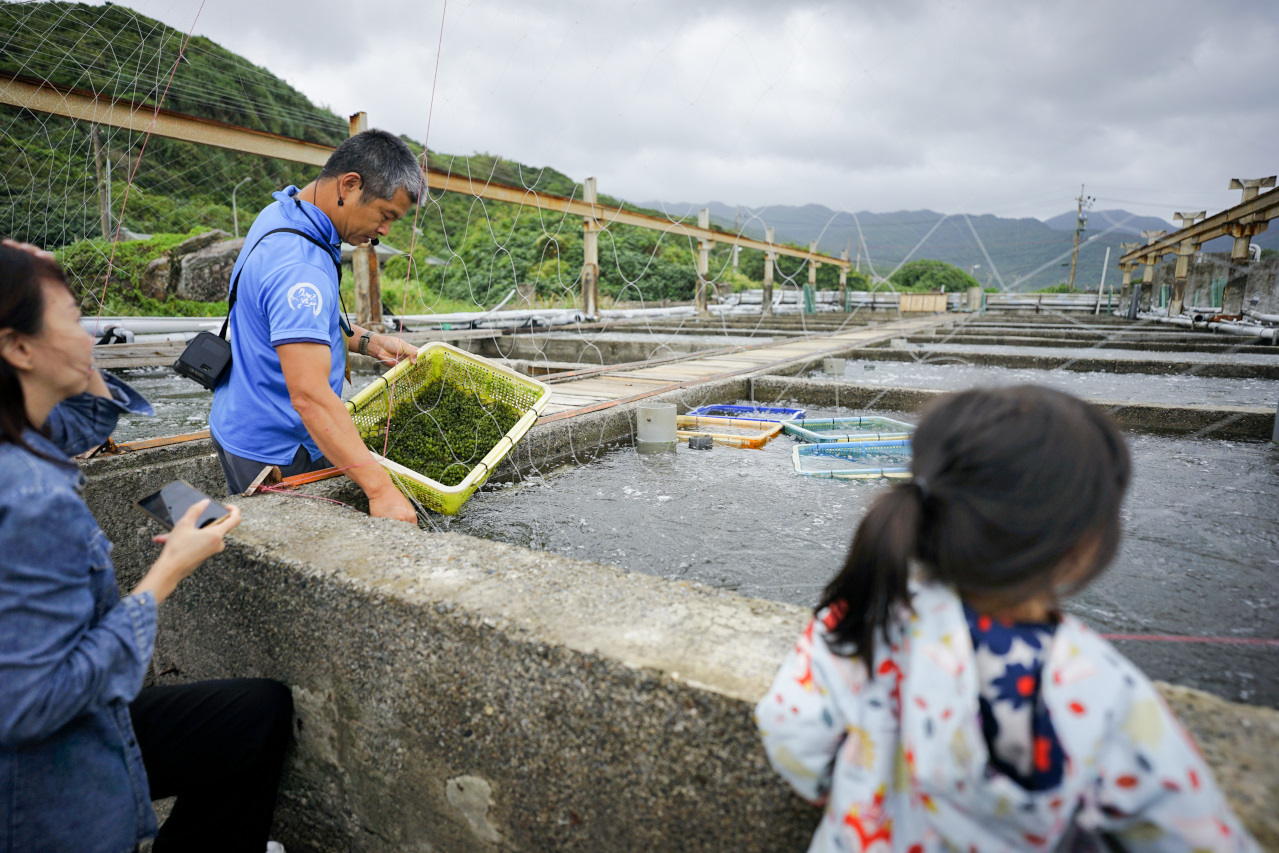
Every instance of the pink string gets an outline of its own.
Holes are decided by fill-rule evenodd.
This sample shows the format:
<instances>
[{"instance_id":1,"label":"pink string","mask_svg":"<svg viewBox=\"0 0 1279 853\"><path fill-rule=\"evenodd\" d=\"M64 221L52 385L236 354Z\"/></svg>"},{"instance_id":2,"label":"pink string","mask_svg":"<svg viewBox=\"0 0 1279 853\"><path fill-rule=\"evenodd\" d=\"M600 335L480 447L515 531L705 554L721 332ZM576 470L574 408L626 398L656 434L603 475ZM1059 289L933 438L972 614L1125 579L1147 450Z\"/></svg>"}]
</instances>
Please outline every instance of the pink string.
<instances>
[{"instance_id":1,"label":"pink string","mask_svg":"<svg viewBox=\"0 0 1279 853\"><path fill-rule=\"evenodd\" d=\"M1279 646L1279 639L1259 638L1241 638L1175 635L1127 634L1101 634L1105 640L1193 643L1200 643L1267 646Z\"/></svg>"},{"instance_id":2,"label":"pink string","mask_svg":"<svg viewBox=\"0 0 1279 853\"><path fill-rule=\"evenodd\" d=\"M424 142L424 149L422 157L422 170L425 181L429 166L429 135L433 113L433 103L436 90L445 18L447 10L447 0L444 0L441 19L431 93L428 106L428 121ZM414 251L422 199L420 195L415 206L413 225L410 237L410 245L407 256L406 278L401 310L401 318L406 314L409 288L409 278L414 268ZM382 455L385 456L389 443L389 433L391 414L393 409L395 385L399 377L397 376L389 385L388 392L387 419L384 434L384 445ZM403 344L403 323L398 331L397 338ZM429 187L424 187L425 194L429 199Z\"/></svg>"}]
</instances>

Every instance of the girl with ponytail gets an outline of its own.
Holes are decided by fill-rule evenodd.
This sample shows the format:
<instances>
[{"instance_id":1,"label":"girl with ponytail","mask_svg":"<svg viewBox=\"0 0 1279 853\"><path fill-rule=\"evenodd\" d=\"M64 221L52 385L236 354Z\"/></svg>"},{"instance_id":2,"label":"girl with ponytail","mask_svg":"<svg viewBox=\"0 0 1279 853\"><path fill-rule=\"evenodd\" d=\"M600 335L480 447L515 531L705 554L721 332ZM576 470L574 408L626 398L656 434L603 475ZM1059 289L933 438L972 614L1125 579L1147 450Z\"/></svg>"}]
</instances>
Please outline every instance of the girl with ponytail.
<instances>
[{"instance_id":1,"label":"girl with ponytail","mask_svg":"<svg viewBox=\"0 0 1279 853\"><path fill-rule=\"evenodd\" d=\"M879 495L856 531L845 565L824 591L816 613L756 710L756 721L774 767L800 795L825 809L811 851L1211 850L1252 851L1259 848L1230 811L1200 755L1143 675L1089 628L1060 610L1060 599L1090 583L1114 559L1120 540L1120 507L1132 470L1123 437L1107 415L1070 396L1038 385L968 391L945 396L925 415L913 439L912 479Z\"/></svg>"}]
</instances>

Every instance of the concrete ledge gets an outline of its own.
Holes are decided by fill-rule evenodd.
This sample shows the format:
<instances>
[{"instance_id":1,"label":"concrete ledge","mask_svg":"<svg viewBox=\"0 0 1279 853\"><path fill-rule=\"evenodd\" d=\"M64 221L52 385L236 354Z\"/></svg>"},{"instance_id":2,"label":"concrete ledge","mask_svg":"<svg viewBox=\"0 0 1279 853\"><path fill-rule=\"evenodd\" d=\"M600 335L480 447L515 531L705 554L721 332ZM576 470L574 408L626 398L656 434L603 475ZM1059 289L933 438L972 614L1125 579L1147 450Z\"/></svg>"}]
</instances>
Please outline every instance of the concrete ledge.
<instances>
[{"instance_id":1,"label":"concrete ledge","mask_svg":"<svg viewBox=\"0 0 1279 853\"><path fill-rule=\"evenodd\" d=\"M768 766L754 732L750 710L808 617L806 610L449 533L434 534L299 496L269 495L240 501L246 516L227 551L188 580L162 609L156 668L161 683L244 675L275 677L292 686L298 711L296 737L273 834L292 851L493 850L802 850L817 820L816 812L789 794ZM1163 690L1197 736L1244 820L1265 844L1279 838L1271 801L1279 770L1271 745L1279 729L1279 712L1234 705L1195 691L1168 687ZM91 462L87 498L113 542L122 586L127 589L154 556L150 525L129 504L133 497L179 476L211 491L220 474L206 442Z\"/></svg>"},{"instance_id":2,"label":"concrete ledge","mask_svg":"<svg viewBox=\"0 0 1279 853\"><path fill-rule=\"evenodd\" d=\"M1224 439L1270 439L1275 425L1275 410L1261 407L1177 405L1089 399L1091 403L1109 411L1121 427L1144 432L1199 435ZM844 407L859 409L877 409L914 412L947 391L886 386L862 386L839 380L802 379L772 375L752 377L748 398L762 404L792 401L811 406Z\"/></svg>"},{"instance_id":3,"label":"concrete ledge","mask_svg":"<svg viewBox=\"0 0 1279 853\"><path fill-rule=\"evenodd\" d=\"M1055 356L1011 351L1005 352L974 352L938 345L926 346L922 348L898 349L871 346L858 349L849 357L871 360L914 362L924 357L934 361L960 361L970 364L1010 368L1059 369L1083 372L1131 373L1159 375L1192 375L1204 377L1254 379L1279 379L1279 356L1279 351L1271 349L1273 355L1267 354L1264 361L1273 363L1210 361L1213 353L1199 359L1132 359L1115 357L1121 350L1109 350L1094 356ZM1240 342L1250 342L1256 339L1238 338Z\"/></svg>"}]
</instances>

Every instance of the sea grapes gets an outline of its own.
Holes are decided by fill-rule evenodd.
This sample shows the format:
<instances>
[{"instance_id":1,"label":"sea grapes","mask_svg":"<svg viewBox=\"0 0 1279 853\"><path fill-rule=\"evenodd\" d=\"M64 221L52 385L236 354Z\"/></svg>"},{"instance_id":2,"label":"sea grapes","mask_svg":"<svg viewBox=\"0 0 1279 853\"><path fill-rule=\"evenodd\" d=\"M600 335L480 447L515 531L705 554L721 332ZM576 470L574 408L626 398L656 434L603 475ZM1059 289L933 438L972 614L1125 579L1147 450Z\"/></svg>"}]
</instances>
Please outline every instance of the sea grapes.
<instances>
[{"instance_id":1,"label":"sea grapes","mask_svg":"<svg viewBox=\"0 0 1279 853\"><path fill-rule=\"evenodd\" d=\"M523 413L502 402L484 402L474 392L442 380L437 380L421 390L413 404L402 407L391 419L389 441L384 455L395 462L447 486L457 486L475 466L514 425ZM382 449L383 437L380 432L368 439L368 446L379 453Z\"/></svg>"}]
</instances>

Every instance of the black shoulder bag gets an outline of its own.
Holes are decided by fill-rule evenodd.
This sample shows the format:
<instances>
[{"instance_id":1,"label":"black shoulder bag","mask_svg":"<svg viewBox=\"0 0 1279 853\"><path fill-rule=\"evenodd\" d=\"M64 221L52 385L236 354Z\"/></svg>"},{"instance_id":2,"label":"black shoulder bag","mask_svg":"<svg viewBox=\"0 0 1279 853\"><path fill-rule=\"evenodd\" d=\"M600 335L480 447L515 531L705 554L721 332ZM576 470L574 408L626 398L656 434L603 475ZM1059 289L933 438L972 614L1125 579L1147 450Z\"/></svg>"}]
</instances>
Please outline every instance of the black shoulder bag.
<instances>
[{"instance_id":1,"label":"black shoulder bag","mask_svg":"<svg viewBox=\"0 0 1279 853\"><path fill-rule=\"evenodd\" d=\"M232 355L231 346L226 338L229 325L230 315L236 301L239 277L247 263L248 254L231 285L228 306L228 313L220 331L216 336L210 332L200 332L189 344L172 366L175 372L194 381L209 390L214 390L231 366ZM250 250L249 255L269 235L280 232L292 233L302 237L323 249L332 257L332 248L309 234L293 228L276 228L264 234ZM352 334L341 311L339 311L339 321L348 337ZM340 288L341 268L339 259L334 261Z\"/></svg>"}]
</instances>

